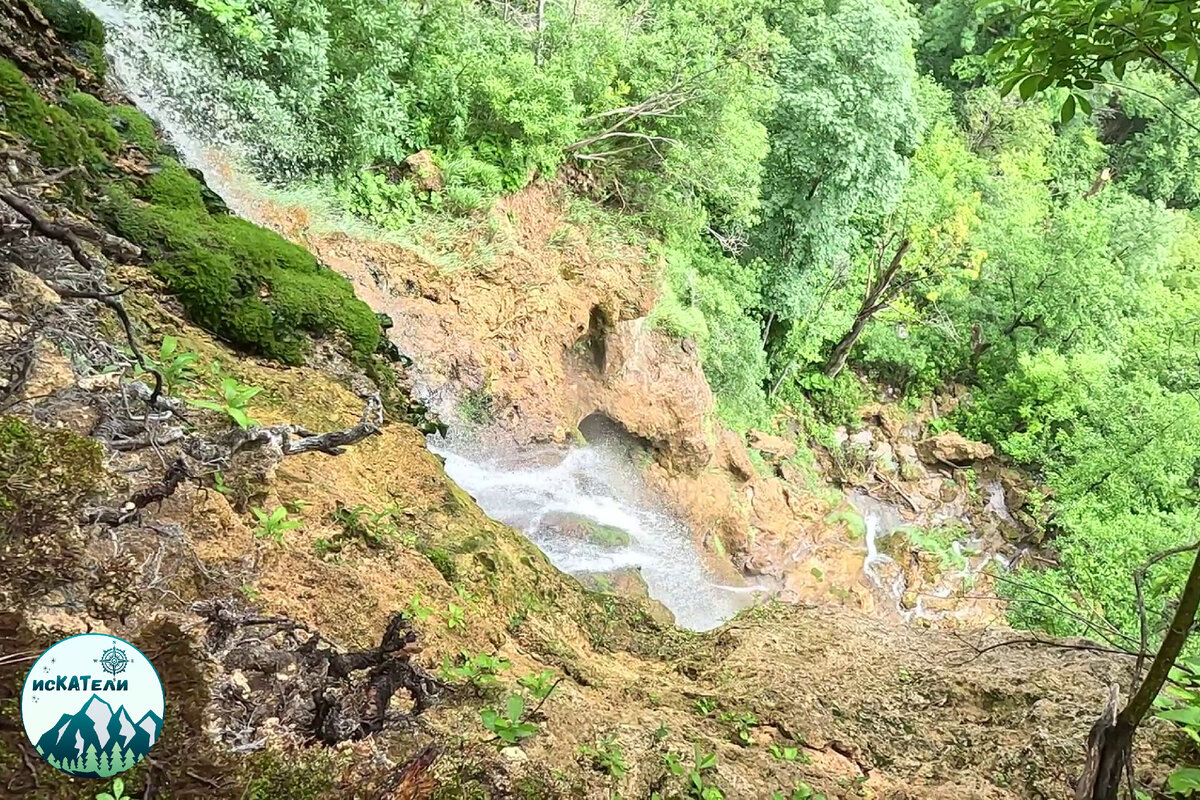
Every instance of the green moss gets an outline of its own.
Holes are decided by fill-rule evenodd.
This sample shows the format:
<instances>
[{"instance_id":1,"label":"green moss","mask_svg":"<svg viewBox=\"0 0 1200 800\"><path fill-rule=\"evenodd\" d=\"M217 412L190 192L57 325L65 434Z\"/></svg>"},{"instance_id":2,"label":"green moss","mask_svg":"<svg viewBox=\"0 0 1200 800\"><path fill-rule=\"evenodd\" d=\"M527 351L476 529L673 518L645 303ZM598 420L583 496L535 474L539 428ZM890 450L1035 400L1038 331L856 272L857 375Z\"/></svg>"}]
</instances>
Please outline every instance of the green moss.
<instances>
[{"instance_id":1,"label":"green moss","mask_svg":"<svg viewBox=\"0 0 1200 800\"><path fill-rule=\"evenodd\" d=\"M179 298L193 320L237 346L289 364L302 363L308 334L325 336L341 331L358 357L367 359L379 345L382 330L374 313L355 296L350 282L318 263L309 252L242 219L206 209L202 184L176 163L169 163L140 186L123 185L110 188L106 210L117 232L142 247L155 259L153 270Z\"/></svg>"},{"instance_id":2,"label":"green moss","mask_svg":"<svg viewBox=\"0 0 1200 800\"><path fill-rule=\"evenodd\" d=\"M87 66L94 74L97 81L102 83L106 80L108 65L104 53L103 47L92 42L80 42L78 46Z\"/></svg>"},{"instance_id":3,"label":"green moss","mask_svg":"<svg viewBox=\"0 0 1200 800\"><path fill-rule=\"evenodd\" d=\"M343 796L339 784L338 776L346 768L347 754L314 749L300 757L287 757L268 751L251 756L245 763L243 770L248 779L245 791L241 796L247 800L315 800Z\"/></svg>"},{"instance_id":4,"label":"green moss","mask_svg":"<svg viewBox=\"0 0 1200 800\"><path fill-rule=\"evenodd\" d=\"M16 417L0 417L0 521L5 522L2 531L13 533L16 520L23 520L28 525L48 524L51 519L73 513L84 499L98 491L103 482L102 448L97 441L82 437L63 429L52 430L35 427Z\"/></svg>"},{"instance_id":5,"label":"green moss","mask_svg":"<svg viewBox=\"0 0 1200 800\"><path fill-rule=\"evenodd\" d=\"M104 161L102 152L75 118L62 108L49 105L30 88L20 70L9 61L0 59L0 127L25 137L47 166L62 167L77 165L93 165Z\"/></svg>"},{"instance_id":6,"label":"green moss","mask_svg":"<svg viewBox=\"0 0 1200 800\"><path fill-rule=\"evenodd\" d=\"M79 123L87 134L97 146L110 155L116 155L122 148L122 140L110 122L112 117L109 107L91 95L77 91L63 100L63 106Z\"/></svg>"},{"instance_id":7,"label":"green moss","mask_svg":"<svg viewBox=\"0 0 1200 800\"><path fill-rule=\"evenodd\" d=\"M206 213L200 190L200 183L177 163L169 163L164 165L139 188L138 196L152 204L188 213L198 218Z\"/></svg>"},{"instance_id":8,"label":"green moss","mask_svg":"<svg viewBox=\"0 0 1200 800\"><path fill-rule=\"evenodd\" d=\"M102 49L105 43L105 33L103 25L99 19L75 0L34 0L35 4L50 23L59 37L70 43L87 43Z\"/></svg>"},{"instance_id":9,"label":"green moss","mask_svg":"<svg viewBox=\"0 0 1200 800\"><path fill-rule=\"evenodd\" d=\"M430 561L433 565L443 576L448 583L455 583L458 579L458 574L452 557L446 550L439 548L431 548L423 553Z\"/></svg>"},{"instance_id":10,"label":"green moss","mask_svg":"<svg viewBox=\"0 0 1200 800\"><path fill-rule=\"evenodd\" d=\"M150 119L132 106L118 105L109 108L114 119L114 125L124 140L135 145L148 155L152 155L158 152L159 146L154 126Z\"/></svg>"}]
</instances>

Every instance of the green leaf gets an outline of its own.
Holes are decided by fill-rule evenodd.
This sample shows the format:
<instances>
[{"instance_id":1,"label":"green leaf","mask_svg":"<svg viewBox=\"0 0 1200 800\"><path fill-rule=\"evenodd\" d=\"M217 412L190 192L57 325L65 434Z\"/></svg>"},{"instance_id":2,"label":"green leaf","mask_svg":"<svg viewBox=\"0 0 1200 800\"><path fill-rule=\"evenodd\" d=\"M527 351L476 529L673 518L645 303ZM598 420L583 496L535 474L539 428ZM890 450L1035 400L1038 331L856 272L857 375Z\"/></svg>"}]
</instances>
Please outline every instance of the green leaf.
<instances>
[{"instance_id":1,"label":"green leaf","mask_svg":"<svg viewBox=\"0 0 1200 800\"><path fill-rule=\"evenodd\" d=\"M1036 92L1039 84L1043 76L1037 74L1026 76L1020 83L1018 91L1021 99L1026 100L1030 99Z\"/></svg>"},{"instance_id":2,"label":"green leaf","mask_svg":"<svg viewBox=\"0 0 1200 800\"><path fill-rule=\"evenodd\" d=\"M95 800L117 800L112 795L106 792L102 792L95 795Z\"/></svg>"},{"instance_id":3,"label":"green leaf","mask_svg":"<svg viewBox=\"0 0 1200 800\"><path fill-rule=\"evenodd\" d=\"M274 510L270 516L270 522L281 522L285 517L287 513L286 509L281 506Z\"/></svg>"},{"instance_id":4,"label":"green leaf","mask_svg":"<svg viewBox=\"0 0 1200 800\"><path fill-rule=\"evenodd\" d=\"M522 697L514 694L509 696L507 702L506 713L509 720L514 723L519 721L524 712L524 701Z\"/></svg>"},{"instance_id":5,"label":"green leaf","mask_svg":"<svg viewBox=\"0 0 1200 800\"><path fill-rule=\"evenodd\" d=\"M1157 713L1156 716L1162 719L1180 723L1195 728L1200 728L1200 708L1194 707L1185 707L1161 712Z\"/></svg>"},{"instance_id":6,"label":"green leaf","mask_svg":"<svg viewBox=\"0 0 1200 800\"><path fill-rule=\"evenodd\" d=\"M1075 95L1069 95L1063 105L1061 109L1060 117L1063 124L1070 122L1074 118L1076 111L1076 99Z\"/></svg>"},{"instance_id":7,"label":"green leaf","mask_svg":"<svg viewBox=\"0 0 1200 800\"><path fill-rule=\"evenodd\" d=\"M1194 768L1181 768L1172 773L1168 778L1168 785L1174 792L1181 793L1187 793L1200 791L1200 769Z\"/></svg>"},{"instance_id":8,"label":"green leaf","mask_svg":"<svg viewBox=\"0 0 1200 800\"><path fill-rule=\"evenodd\" d=\"M123 778L115 778L113 782L113 792L118 798L124 794L124 788L125 786Z\"/></svg>"},{"instance_id":9,"label":"green leaf","mask_svg":"<svg viewBox=\"0 0 1200 800\"><path fill-rule=\"evenodd\" d=\"M245 429L249 428L254 422L242 409L230 406L225 409L229 415L240 428Z\"/></svg>"},{"instance_id":10,"label":"green leaf","mask_svg":"<svg viewBox=\"0 0 1200 800\"><path fill-rule=\"evenodd\" d=\"M186 403L191 406L218 412L222 412L225 410L225 406L210 401L202 400L187 399Z\"/></svg>"}]
</instances>

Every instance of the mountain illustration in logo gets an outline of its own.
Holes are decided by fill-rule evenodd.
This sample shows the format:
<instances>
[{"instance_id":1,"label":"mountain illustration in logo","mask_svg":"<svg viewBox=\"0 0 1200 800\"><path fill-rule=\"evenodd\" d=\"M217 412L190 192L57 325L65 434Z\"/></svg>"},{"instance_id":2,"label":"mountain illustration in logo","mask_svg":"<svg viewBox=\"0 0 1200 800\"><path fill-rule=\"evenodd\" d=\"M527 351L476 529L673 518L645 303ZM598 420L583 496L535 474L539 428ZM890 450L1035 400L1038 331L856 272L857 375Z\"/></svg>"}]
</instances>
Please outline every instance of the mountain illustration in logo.
<instances>
[{"instance_id":1,"label":"mountain illustration in logo","mask_svg":"<svg viewBox=\"0 0 1200 800\"><path fill-rule=\"evenodd\" d=\"M152 712L147 712L135 722L122 704L116 710L94 693L75 714L63 714L59 721L39 738L36 746L40 754L56 768L84 777L107 777L130 768L144 757L161 733L162 719Z\"/></svg>"}]
</instances>

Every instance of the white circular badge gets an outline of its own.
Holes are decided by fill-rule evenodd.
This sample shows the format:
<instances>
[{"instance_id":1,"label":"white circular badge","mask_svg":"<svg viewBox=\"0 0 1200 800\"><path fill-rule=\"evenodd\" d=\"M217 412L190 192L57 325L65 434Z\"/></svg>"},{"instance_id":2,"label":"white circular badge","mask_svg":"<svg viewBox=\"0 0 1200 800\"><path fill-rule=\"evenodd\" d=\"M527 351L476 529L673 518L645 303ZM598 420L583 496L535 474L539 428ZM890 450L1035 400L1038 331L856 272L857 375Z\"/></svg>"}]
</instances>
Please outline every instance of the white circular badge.
<instances>
[{"instance_id":1,"label":"white circular badge","mask_svg":"<svg viewBox=\"0 0 1200 800\"><path fill-rule=\"evenodd\" d=\"M145 756L161 735L165 705L162 684L152 664L136 647L121 639L103 633L75 635L52 646L35 662L25 680L21 697L21 713L26 735L42 757L55 768L76 776L105 778L132 768Z\"/></svg>"}]
</instances>

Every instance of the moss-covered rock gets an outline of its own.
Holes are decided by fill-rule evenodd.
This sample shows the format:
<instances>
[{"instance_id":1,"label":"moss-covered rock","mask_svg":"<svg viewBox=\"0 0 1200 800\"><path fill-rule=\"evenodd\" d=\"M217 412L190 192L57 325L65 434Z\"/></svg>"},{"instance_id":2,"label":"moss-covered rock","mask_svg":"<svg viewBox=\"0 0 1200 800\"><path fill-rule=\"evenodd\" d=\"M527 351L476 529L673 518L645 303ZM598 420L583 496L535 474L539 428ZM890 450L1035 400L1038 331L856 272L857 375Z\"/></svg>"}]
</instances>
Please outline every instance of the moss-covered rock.
<instances>
[{"instance_id":1,"label":"moss-covered rock","mask_svg":"<svg viewBox=\"0 0 1200 800\"><path fill-rule=\"evenodd\" d=\"M549 514L542 520L541 524L565 536L579 539L597 545L609 547L629 546L630 538L628 532L618 527L601 523L582 515L563 512Z\"/></svg>"},{"instance_id":2,"label":"moss-covered rock","mask_svg":"<svg viewBox=\"0 0 1200 800\"><path fill-rule=\"evenodd\" d=\"M63 99L61 105L50 104L31 88L16 65L0 59L0 126L26 138L47 166L86 166L96 177L89 190L105 197L99 209L118 233L141 247L153 261L152 268L198 323L242 349L293 365L302 362L309 337L343 334L361 361L375 353L381 339L380 323L368 306L356 297L348 280L319 263L309 252L264 229L223 212L219 203L205 202L210 190L172 158L159 154L152 124L132 108L107 105L87 93L76 92ZM156 163L149 178L120 177L109 160L131 144Z\"/></svg>"},{"instance_id":3,"label":"moss-covered rock","mask_svg":"<svg viewBox=\"0 0 1200 800\"><path fill-rule=\"evenodd\" d=\"M88 43L102 49L105 43L105 33L103 25L99 19L75 0L34 0L35 4L46 18L59 37L71 44Z\"/></svg>"},{"instance_id":4,"label":"moss-covered rock","mask_svg":"<svg viewBox=\"0 0 1200 800\"><path fill-rule=\"evenodd\" d=\"M0 127L27 138L44 163L52 167L93 166L104 162L103 152L75 118L63 108L48 104L30 88L20 70L9 61L0 58Z\"/></svg>"}]
</instances>

